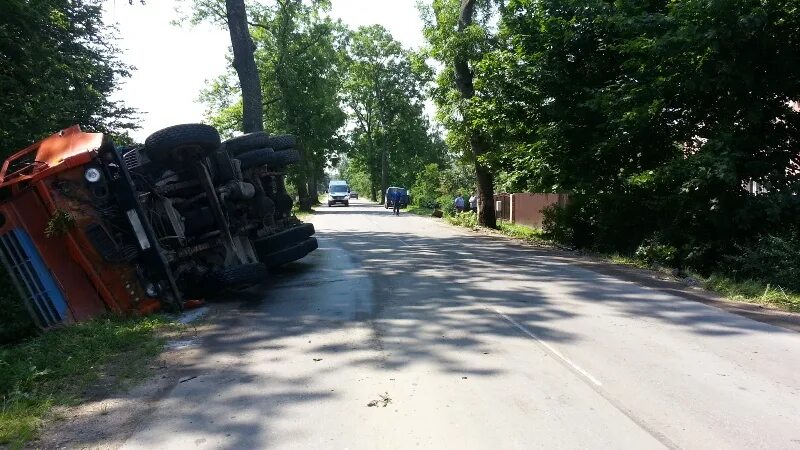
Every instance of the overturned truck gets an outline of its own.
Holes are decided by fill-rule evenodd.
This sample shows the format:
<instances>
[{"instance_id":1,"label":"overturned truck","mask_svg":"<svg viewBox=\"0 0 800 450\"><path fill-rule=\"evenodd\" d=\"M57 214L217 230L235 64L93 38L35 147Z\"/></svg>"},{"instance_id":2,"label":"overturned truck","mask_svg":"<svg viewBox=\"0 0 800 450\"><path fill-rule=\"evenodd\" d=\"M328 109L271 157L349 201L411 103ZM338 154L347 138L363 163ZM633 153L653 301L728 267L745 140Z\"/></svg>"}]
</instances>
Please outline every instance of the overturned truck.
<instances>
[{"instance_id":1,"label":"overturned truck","mask_svg":"<svg viewBox=\"0 0 800 450\"><path fill-rule=\"evenodd\" d=\"M181 311L188 300L205 298L223 290L257 284L266 279L268 270L300 259L317 248L313 225L300 222L292 213L293 200L285 188L286 167L300 159L292 136L272 136L262 132L243 135L223 142L214 127L201 124L185 124L167 128L150 135L143 146L118 147L104 134L83 132L76 126L63 130L16 153L5 161L0 172L0 257L35 323L42 328L85 319L105 312L145 314L160 310Z\"/></svg>"}]
</instances>

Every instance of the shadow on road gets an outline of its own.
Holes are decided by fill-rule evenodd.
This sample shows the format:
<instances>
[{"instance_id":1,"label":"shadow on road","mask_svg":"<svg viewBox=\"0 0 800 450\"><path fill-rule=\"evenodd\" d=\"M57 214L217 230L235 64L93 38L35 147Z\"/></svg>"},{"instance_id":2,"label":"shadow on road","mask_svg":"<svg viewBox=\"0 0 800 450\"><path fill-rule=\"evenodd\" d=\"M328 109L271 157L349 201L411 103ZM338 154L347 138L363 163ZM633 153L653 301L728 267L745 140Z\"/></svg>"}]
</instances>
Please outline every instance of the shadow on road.
<instances>
[{"instance_id":1,"label":"shadow on road","mask_svg":"<svg viewBox=\"0 0 800 450\"><path fill-rule=\"evenodd\" d=\"M237 305L226 305L210 331L204 331L201 344L183 364L182 374L199 377L175 386L182 398L193 398L193 409L174 410L182 418L169 428L187 436L197 431L225 436L224 448L252 448L270 440L271 423L293 410L341 395L333 389L321 389L320 382L326 375L349 368L371 368L394 374L421 363L452 377L492 377L504 372L507 366L495 359L470 357L492 353L499 338L528 338L494 311L498 309L543 341L557 343L580 341L580 335L566 326L570 320L593 314L592 303L612 304L616 315L647 321L655 321L702 336L731 336L756 332L785 333L790 332L710 308L704 305L576 267L547 252L477 235L473 236L426 237L410 232L399 233L338 231L318 233L321 248L308 257L273 274L265 289L236 294ZM299 353L306 358L335 359L337 364L315 367L312 374L289 377L279 368ZM318 344L315 336L328 336L342 330L366 330L368 339L335 339ZM387 214L381 205L358 204L353 214ZM155 432L149 442L146 432L136 434L143 446L159 446ZM348 208L330 208L330 214L349 214ZM167 398L160 411L172 410ZM249 361L258 361L261 370L255 371ZM315 214L325 214L329 209L323 206Z\"/></svg>"}]
</instances>

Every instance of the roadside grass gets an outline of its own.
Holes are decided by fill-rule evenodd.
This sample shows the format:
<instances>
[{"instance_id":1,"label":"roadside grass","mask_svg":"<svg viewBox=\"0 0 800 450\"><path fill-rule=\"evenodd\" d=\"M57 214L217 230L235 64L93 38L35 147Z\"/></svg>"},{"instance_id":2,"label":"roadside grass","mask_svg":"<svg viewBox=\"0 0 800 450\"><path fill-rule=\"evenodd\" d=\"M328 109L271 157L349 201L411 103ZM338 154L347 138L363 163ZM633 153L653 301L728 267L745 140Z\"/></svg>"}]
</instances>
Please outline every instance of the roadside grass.
<instances>
[{"instance_id":1,"label":"roadside grass","mask_svg":"<svg viewBox=\"0 0 800 450\"><path fill-rule=\"evenodd\" d=\"M15 344L0 347L0 447L7 445L13 449L18 449L37 436L42 420L54 406L66 406L78 404L101 393L125 389L148 374L150 360L163 350L166 332L182 329L161 315L139 318L105 317L53 330Z\"/></svg>"},{"instance_id":2,"label":"roadside grass","mask_svg":"<svg viewBox=\"0 0 800 450\"><path fill-rule=\"evenodd\" d=\"M778 286L773 286L753 280L738 281L721 275L713 275L706 278L698 277L703 287L707 289L718 293L729 299L743 302L759 304L776 307L783 310L794 312L800 312L800 293L786 290Z\"/></svg>"},{"instance_id":3,"label":"roadside grass","mask_svg":"<svg viewBox=\"0 0 800 450\"><path fill-rule=\"evenodd\" d=\"M740 302L769 306L786 311L795 312L800 312L800 293L784 289L779 286L775 286L754 280L737 280L722 274L713 274L707 277L692 273L685 280L695 281L700 286L709 291L716 293L729 300ZM652 265L639 258L617 254L609 255L596 255L615 264L630 266L638 268L672 275L674 271L666 267Z\"/></svg>"},{"instance_id":4,"label":"roadside grass","mask_svg":"<svg viewBox=\"0 0 800 450\"><path fill-rule=\"evenodd\" d=\"M418 205L414 205L412 204L407 207L405 211L411 214L430 217L434 211L433 208L429 208Z\"/></svg>"},{"instance_id":5,"label":"roadside grass","mask_svg":"<svg viewBox=\"0 0 800 450\"><path fill-rule=\"evenodd\" d=\"M550 243L541 229L515 224L508 222L499 222L498 224L499 230L502 234L519 239L534 243Z\"/></svg>"},{"instance_id":6,"label":"roadside grass","mask_svg":"<svg viewBox=\"0 0 800 450\"><path fill-rule=\"evenodd\" d=\"M616 253L612 254L604 254L594 255L606 259L614 264L630 266L642 269L662 272L663 268L654 267L643 260L635 257Z\"/></svg>"}]
</instances>

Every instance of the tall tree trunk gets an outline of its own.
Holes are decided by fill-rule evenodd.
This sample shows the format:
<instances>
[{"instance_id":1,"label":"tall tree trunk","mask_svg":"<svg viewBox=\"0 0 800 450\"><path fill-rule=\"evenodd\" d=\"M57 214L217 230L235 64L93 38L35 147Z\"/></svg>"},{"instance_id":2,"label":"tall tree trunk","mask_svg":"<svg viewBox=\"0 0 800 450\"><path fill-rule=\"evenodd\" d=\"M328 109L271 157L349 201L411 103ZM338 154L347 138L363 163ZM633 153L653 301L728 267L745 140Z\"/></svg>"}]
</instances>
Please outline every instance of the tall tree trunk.
<instances>
[{"instance_id":1,"label":"tall tree trunk","mask_svg":"<svg viewBox=\"0 0 800 450\"><path fill-rule=\"evenodd\" d=\"M388 185L388 143L386 139L383 139L383 143L381 157L381 204L385 204L386 200L385 196Z\"/></svg>"},{"instance_id":2,"label":"tall tree trunk","mask_svg":"<svg viewBox=\"0 0 800 450\"><path fill-rule=\"evenodd\" d=\"M318 205L318 199L319 195L318 188L318 184L316 174L312 174L308 181L308 187L309 197L311 202L310 206Z\"/></svg>"},{"instance_id":3,"label":"tall tree trunk","mask_svg":"<svg viewBox=\"0 0 800 450\"><path fill-rule=\"evenodd\" d=\"M371 172L370 175L370 198L373 202L378 200L377 196L376 187L376 181L374 176Z\"/></svg>"},{"instance_id":4,"label":"tall tree trunk","mask_svg":"<svg viewBox=\"0 0 800 450\"><path fill-rule=\"evenodd\" d=\"M258 131L263 131L263 100L259 76L254 57L255 45L252 40L248 29L247 16L244 0L226 0L226 7L227 21L234 55L233 66L237 72L241 88L243 103L243 116L242 131L246 133Z\"/></svg>"},{"instance_id":5,"label":"tall tree trunk","mask_svg":"<svg viewBox=\"0 0 800 450\"><path fill-rule=\"evenodd\" d=\"M480 157L488 152L489 146L486 139L479 130L468 127L469 138L481 203L479 208L478 219L479 224L491 228L496 228L496 216L494 208L494 181L492 172L480 161ZM454 70L456 86L463 99L468 100L474 97L474 75L469 66L468 58L464 51L459 48L454 59ZM458 31L461 35L474 21L475 0L461 0L461 5L458 26Z\"/></svg>"},{"instance_id":6,"label":"tall tree trunk","mask_svg":"<svg viewBox=\"0 0 800 450\"><path fill-rule=\"evenodd\" d=\"M295 165L295 170L297 170L297 185L299 205L302 210L307 211L311 209L312 202L308 188L308 175L311 164L308 156L308 152L304 144L300 138L295 146L301 157L300 163Z\"/></svg>"}]
</instances>

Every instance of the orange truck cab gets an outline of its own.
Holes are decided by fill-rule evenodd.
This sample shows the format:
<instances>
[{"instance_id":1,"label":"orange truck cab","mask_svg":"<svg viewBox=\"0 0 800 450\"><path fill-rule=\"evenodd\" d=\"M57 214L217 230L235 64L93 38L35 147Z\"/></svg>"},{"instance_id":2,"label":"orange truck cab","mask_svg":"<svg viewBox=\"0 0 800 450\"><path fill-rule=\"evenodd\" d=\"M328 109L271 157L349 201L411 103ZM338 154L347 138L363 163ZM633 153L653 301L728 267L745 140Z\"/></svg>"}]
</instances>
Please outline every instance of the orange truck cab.
<instances>
[{"instance_id":1,"label":"orange truck cab","mask_svg":"<svg viewBox=\"0 0 800 450\"><path fill-rule=\"evenodd\" d=\"M180 309L175 283L133 190L129 174L120 154L103 134L82 132L78 126L73 126L23 149L6 160L0 172L0 256L31 316L41 328L46 328L66 322L80 321L107 311L123 313L148 313L162 308Z\"/></svg>"}]
</instances>

